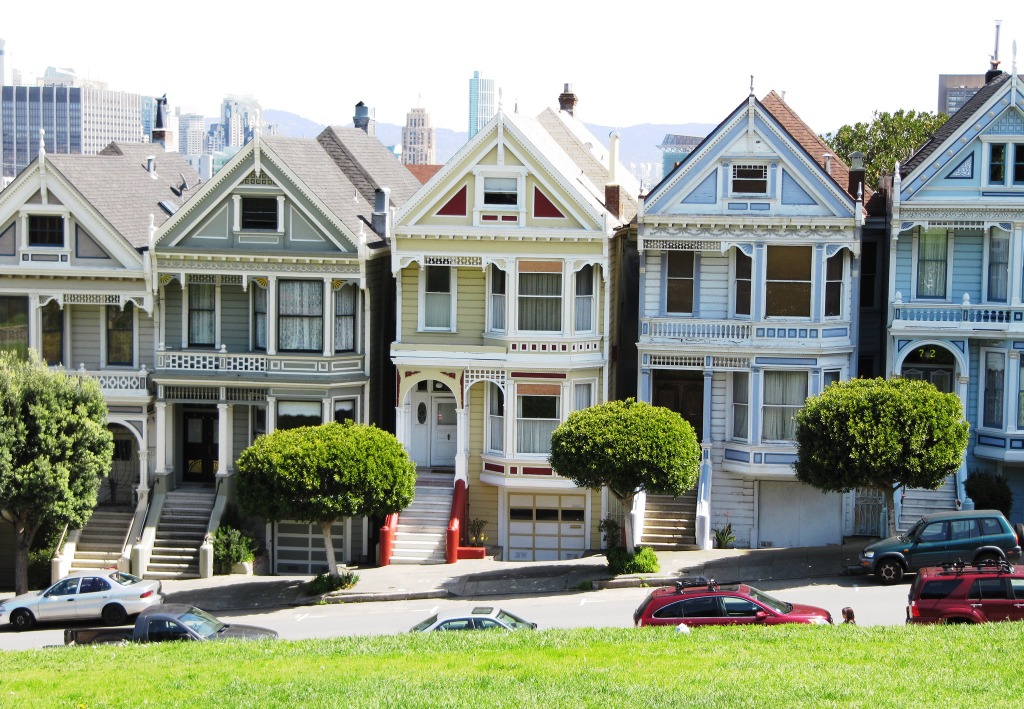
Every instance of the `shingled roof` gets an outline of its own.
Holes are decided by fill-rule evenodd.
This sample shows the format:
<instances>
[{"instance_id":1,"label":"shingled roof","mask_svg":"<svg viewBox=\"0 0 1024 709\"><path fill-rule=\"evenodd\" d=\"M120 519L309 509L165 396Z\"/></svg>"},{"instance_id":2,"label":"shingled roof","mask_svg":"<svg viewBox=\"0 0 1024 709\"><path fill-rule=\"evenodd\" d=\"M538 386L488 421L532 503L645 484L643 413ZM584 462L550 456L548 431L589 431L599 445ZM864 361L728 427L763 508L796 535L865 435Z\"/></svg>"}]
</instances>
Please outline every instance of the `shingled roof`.
<instances>
[{"instance_id":1,"label":"shingled roof","mask_svg":"<svg viewBox=\"0 0 1024 709\"><path fill-rule=\"evenodd\" d=\"M159 203L164 202L176 209L193 193L201 180L184 157L177 153L164 152L159 146L148 144L131 144L114 142L96 155L46 154L47 169L55 169L91 204L112 227L137 249L148 247L150 214L157 228L171 216ZM153 157L155 178L148 170L148 157Z\"/></svg>"},{"instance_id":2,"label":"shingled roof","mask_svg":"<svg viewBox=\"0 0 1024 709\"><path fill-rule=\"evenodd\" d=\"M1002 86L1011 76L1006 73L1002 73L986 84L939 128L931 138L927 141L906 161L900 167L900 173L901 179L908 175L921 164L951 136L957 132L963 125L974 119L976 113ZM894 166L887 166L888 170Z\"/></svg>"},{"instance_id":3,"label":"shingled roof","mask_svg":"<svg viewBox=\"0 0 1024 709\"><path fill-rule=\"evenodd\" d=\"M400 208L420 187L422 183L376 138L357 128L328 127L317 136L317 141L352 182L370 204L374 204L376 189L389 188L391 202Z\"/></svg>"}]
</instances>

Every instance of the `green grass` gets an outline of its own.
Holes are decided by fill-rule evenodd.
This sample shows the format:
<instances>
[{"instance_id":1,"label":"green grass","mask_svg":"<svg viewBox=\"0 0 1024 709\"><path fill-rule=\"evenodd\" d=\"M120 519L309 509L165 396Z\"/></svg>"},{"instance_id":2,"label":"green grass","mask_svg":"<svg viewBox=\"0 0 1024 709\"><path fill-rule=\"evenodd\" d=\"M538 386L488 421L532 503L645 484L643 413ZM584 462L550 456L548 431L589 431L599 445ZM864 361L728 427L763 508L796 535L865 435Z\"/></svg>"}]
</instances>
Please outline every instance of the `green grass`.
<instances>
[{"instance_id":1,"label":"green grass","mask_svg":"<svg viewBox=\"0 0 1024 709\"><path fill-rule=\"evenodd\" d=\"M200 706L317 707L668 707L672 706L743 707L862 707L1009 706L1021 703L1018 658L1024 642L1022 623L977 626L889 627L796 627L703 629L680 635L672 629L598 629L505 633L413 634L290 642L175 644L117 647L50 648L36 651L0 653L0 707Z\"/></svg>"}]
</instances>

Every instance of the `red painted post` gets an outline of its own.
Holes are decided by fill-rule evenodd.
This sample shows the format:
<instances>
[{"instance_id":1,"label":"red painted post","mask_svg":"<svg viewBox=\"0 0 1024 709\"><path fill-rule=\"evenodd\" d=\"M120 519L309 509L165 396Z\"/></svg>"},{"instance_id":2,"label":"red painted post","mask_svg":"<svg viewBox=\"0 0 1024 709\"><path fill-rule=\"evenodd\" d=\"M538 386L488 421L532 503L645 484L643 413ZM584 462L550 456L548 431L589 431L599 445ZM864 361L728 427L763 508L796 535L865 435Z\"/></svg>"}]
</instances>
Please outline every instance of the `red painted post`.
<instances>
[{"instance_id":1,"label":"red painted post","mask_svg":"<svg viewBox=\"0 0 1024 709\"><path fill-rule=\"evenodd\" d=\"M452 564L458 561L461 529L461 519L464 515L467 498L467 488L464 480L458 480L455 484L449 524L446 537L446 562Z\"/></svg>"},{"instance_id":2,"label":"red painted post","mask_svg":"<svg viewBox=\"0 0 1024 709\"><path fill-rule=\"evenodd\" d=\"M393 551L395 536L397 529L399 517L399 513L392 513L387 516L384 524L380 531L380 558L379 562L380 566L385 566L389 565Z\"/></svg>"}]
</instances>

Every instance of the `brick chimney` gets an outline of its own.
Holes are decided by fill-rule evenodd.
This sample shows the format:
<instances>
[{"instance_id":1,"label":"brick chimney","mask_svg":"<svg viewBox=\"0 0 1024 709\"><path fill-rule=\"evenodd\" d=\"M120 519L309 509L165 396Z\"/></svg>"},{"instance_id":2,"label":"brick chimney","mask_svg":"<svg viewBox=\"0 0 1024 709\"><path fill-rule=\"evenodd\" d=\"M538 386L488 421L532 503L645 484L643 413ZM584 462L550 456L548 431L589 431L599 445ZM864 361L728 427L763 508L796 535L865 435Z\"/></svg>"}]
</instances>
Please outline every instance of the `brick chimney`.
<instances>
[{"instance_id":1,"label":"brick chimney","mask_svg":"<svg viewBox=\"0 0 1024 709\"><path fill-rule=\"evenodd\" d=\"M371 136L375 135L375 120L373 111L361 101L355 105L355 114L353 118L353 122L355 127L362 130Z\"/></svg>"},{"instance_id":2,"label":"brick chimney","mask_svg":"<svg viewBox=\"0 0 1024 709\"><path fill-rule=\"evenodd\" d=\"M564 111L573 116L577 102L576 94L572 90L572 85L569 83L565 83L563 92L558 98L560 110Z\"/></svg>"},{"instance_id":3,"label":"brick chimney","mask_svg":"<svg viewBox=\"0 0 1024 709\"><path fill-rule=\"evenodd\" d=\"M849 169L848 192L856 201L859 191L863 187L865 180L864 153L856 151L850 154L850 159L851 163Z\"/></svg>"}]
</instances>

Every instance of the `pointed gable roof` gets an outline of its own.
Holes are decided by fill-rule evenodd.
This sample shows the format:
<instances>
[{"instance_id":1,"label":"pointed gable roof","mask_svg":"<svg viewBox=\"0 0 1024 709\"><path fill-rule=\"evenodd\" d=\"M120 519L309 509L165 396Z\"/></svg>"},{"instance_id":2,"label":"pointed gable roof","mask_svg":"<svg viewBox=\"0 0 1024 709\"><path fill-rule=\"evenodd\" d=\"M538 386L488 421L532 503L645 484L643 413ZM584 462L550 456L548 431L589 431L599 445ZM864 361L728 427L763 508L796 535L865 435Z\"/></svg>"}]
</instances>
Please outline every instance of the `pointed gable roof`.
<instances>
[{"instance_id":1,"label":"pointed gable roof","mask_svg":"<svg viewBox=\"0 0 1024 709\"><path fill-rule=\"evenodd\" d=\"M136 249L149 246L150 214L156 227L162 225L170 216L160 202L177 209L193 192L201 181L184 157L177 153L162 152L156 145L119 143L113 142L97 155L46 154L45 159L49 169L56 169L92 206L102 217ZM155 180L147 168L148 157L154 157ZM187 183L188 190L180 191L183 183Z\"/></svg>"},{"instance_id":2,"label":"pointed gable roof","mask_svg":"<svg viewBox=\"0 0 1024 709\"><path fill-rule=\"evenodd\" d=\"M358 128L329 127L320 133L316 140L356 187L372 207L375 200L375 189L390 188L390 200L400 208L421 186L420 182L377 138Z\"/></svg>"},{"instance_id":3,"label":"pointed gable roof","mask_svg":"<svg viewBox=\"0 0 1024 709\"><path fill-rule=\"evenodd\" d=\"M965 125L975 119L975 115L995 94L999 92L1005 83L1010 78L1010 74L1002 73L987 83L968 101L936 131L934 135L927 141L906 161L900 165L900 178L905 178L921 165L941 146ZM895 166L886 166L890 169Z\"/></svg>"}]
</instances>

